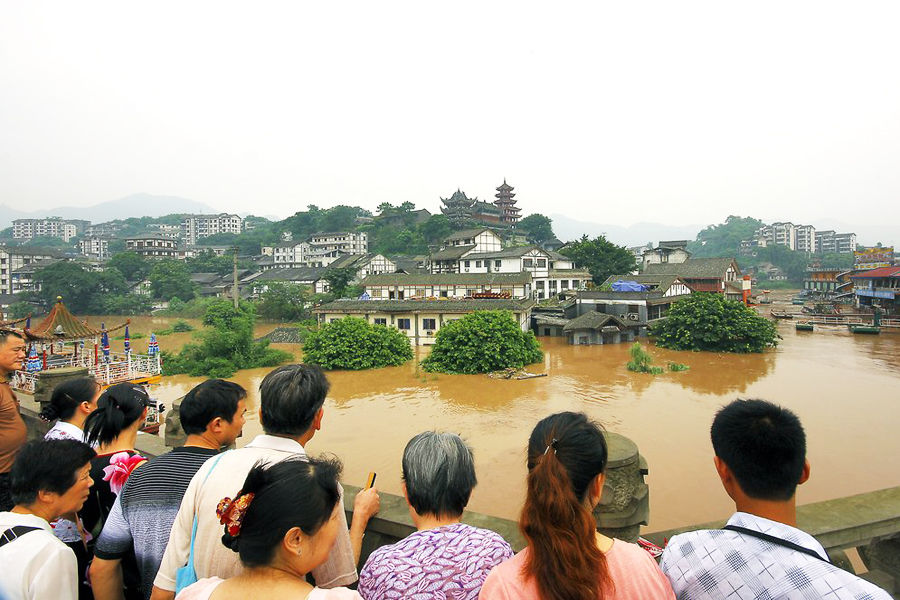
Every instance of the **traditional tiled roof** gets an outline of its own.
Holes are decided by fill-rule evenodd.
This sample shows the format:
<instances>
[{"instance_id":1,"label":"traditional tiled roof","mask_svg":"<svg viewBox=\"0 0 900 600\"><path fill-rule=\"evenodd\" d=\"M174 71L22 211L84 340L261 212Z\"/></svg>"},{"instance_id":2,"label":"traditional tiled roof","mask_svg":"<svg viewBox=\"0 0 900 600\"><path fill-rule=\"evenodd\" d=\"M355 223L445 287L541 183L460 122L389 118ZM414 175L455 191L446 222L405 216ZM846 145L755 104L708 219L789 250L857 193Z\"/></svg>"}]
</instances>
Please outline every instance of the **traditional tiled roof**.
<instances>
[{"instance_id":1,"label":"traditional tiled roof","mask_svg":"<svg viewBox=\"0 0 900 600\"><path fill-rule=\"evenodd\" d=\"M326 270L325 268L302 267L303 268L278 268L266 270L253 280L256 281L285 281L289 282L300 281L308 281L313 282L322 279Z\"/></svg>"},{"instance_id":2,"label":"traditional tiled roof","mask_svg":"<svg viewBox=\"0 0 900 600\"><path fill-rule=\"evenodd\" d=\"M582 329L600 329L605 326L609 325L616 326L620 329L639 326L636 324L630 324L620 319L616 316L594 311L590 311L568 322L564 327L565 332Z\"/></svg>"},{"instance_id":3,"label":"traditional tiled roof","mask_svg":"<svg viewBox=\"0 0 900 600\"><path fill-rule=\"evenodd\" d=\"M411 285L447 285L492 284L501 285L526 284L532 282L532 275L526 271L517 273L445 273L431 274L423 273L408 274L404 273L378 274L369 275L362 280L362 284L366 286Z\"/></svg>"},{"instance_id":4,"label":"traditional tiled roof","mask_svg":"<svg viewBox=\"0 0 900 600\"><path fill-rule=\"evenodd\" d=\"M29 338L38 339L75 340L94 338L100 336L104 330L92 328L83 323L70 313L63 303L62 298L58 296L57 301L46 318L39 324L32 328L26 330L26 334ZM123 328L128 322L118 325L105 331L110 332Z\"/></svg>"},{"instance_id":5,"label":"traditional tiled roof","mask_svg":"<svg viewBox=\"0 0 900 600\"><path fill-rule=\"evenodd\" d=\"M485 226L480 228L476 228L461 230L451 234L444 239L447 241L461 240L465 239L474 238L479 234L485 231L497 234Z\"/></svg>"},{"instance_id":6,"label":"traditional tiled roof","mask_svg":"<svg viewBox=\"0 0 900 600\"><path fill-rule=\"evenodd\" d=\"M326 313L367 314L379 312L397 313L418 312L457 313L467 313L482 310L498 310L521 311L531 309L535 304L533 300L483 299L473 299L471 300L339 300L325 304L313 309L313 313Z\"/></svg>"},{"instance_id":7,"label":"traditional tiled roof","mask_svg":"<svg viewBox=\"0 0 900 600\"><path fill-rule=\"evenodd\" d=\"M458 259L468 252L469 252L477 246L474 245L466 245L462 246L455 246L446 248L432 254L430 259L434 261L441 260L453 260Z\"/></svg>"},{"instance_id":8,"label":"traditional tiled roof","mask_svg":"<svg viewBox=\"0 0 900 600\"><path fill-rule=\"evenodd\" d=\"M548 251L544 250L537 246L516 246L493 252L474 253L465 257L467 259L484 259L511 258L520 257L530 252L535 250L549 257Z\"/></svg>"},{"instance_id":9,"label":"traditional tiled roof","mask_svg":"<svg viewBox=\"0 0 900 600\"><path fill-rule=\"evenodd\" d=\"M900 277L900 266L896 266L892 267L883 267L870 270L851 275L851 279L864 279Z\"/></svg>"},{"instance_id":10,"label":"traditional tiled roof","mask_svg":"<svg viewBox=\"0 0 900 600\"><path fill-rule=\"evenodd\" d=\"M340 257L328 265L329 268L344 268L357 266L360 263L370 260L375 255L371 254L348 254Z\"/></svg>"},{"instance_id":11,"label":"traditional tiled roof","mask_svg":"<svg viewBox=\"0 0 900 600\"><path fill-rule=\"evenodd\" d=\"M652 274L656 275L667 274L675 275L685 278L723 278L728 267L737 262L732 258L692 258L682 263L656 263L648 265L644 270L644 274Z\"/></svg>"},{"instance_id":12,"label":"traditional tiled roof","mask_svg":"<svg viewBox=\"0 0 900 600\"><path fill-rule=\"evenodd\" d=\"M681 279L677 275L665 274L651 274L643 273L635 275L612 275L600 285L601 287L611 285L617 281L631 281L656 288L651 290L665 292Z\"/></svg>"}]
</instances>

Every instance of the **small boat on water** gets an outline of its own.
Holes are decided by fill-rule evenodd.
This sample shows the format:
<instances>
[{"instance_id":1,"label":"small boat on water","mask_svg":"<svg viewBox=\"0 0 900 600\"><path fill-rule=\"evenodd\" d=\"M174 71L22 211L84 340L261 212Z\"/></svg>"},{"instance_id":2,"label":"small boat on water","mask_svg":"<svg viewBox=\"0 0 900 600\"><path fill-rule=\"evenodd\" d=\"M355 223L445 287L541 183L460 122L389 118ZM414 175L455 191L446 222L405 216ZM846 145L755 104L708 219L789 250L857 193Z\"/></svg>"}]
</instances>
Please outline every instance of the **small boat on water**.
<instances>
[{"instance_id":1,"label":"small boat on water","mask_svg":"<svg viewBox=\"0 0 900 600\"><path fill-rule=\"evenodd\" d=\"M805 299L803 298L797 297L795 296L792 300L792 304L795 305L799 305L801 306L805 304Z\"/></svg>"},{"instance_id":2,"label":"small boat on water","mask_svg":"<svg viewBox=\"0 0 900 600\"><path fill-rule=\"evenodd\" d=\"M782 311L776 311L774 310L770 313L773 318L778 319L793 319L795 314Z\"/></svg>"},{"instance_id":3,"label":"small boat on water","mask_svg":"<svg viewBox=\"0 0 900 600\"><path fill-rule=\"evenodd\" d=\"M814 324L807 322L796 322L795 327L796 331L814 331Z\"/></svg>"},{"instance_id":4,"label":"small boat on water","mask_svg":"<svg viewBox=\"0 0 900 600\"><path fill-rule=\"evenodd\" d=\"M880 327L872 325L858 324L848 324L849 331L855 334L880 334Z\"/></svg>"}]
</instances>

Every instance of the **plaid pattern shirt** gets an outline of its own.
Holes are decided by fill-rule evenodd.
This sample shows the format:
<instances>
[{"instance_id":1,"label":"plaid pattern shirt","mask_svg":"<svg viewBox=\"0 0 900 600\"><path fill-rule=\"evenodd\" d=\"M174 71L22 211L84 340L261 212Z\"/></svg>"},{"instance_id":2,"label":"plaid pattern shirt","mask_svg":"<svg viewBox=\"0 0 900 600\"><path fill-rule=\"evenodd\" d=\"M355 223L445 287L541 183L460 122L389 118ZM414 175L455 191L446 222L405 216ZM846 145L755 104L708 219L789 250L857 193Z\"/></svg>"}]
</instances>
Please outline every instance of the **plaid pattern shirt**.
<instances>
[{"instance_id":1,"label":"plaid pattern shirt","mask_svg":"<svg viewBox=\"0 0 900 600\"><path fill-rule=\"evenodd\" d=\"M729 530L701 530L674 536L669 542L662 556L661 567L669 579L679 600L742 600L746 599L761 600L892 600L888 594L876 586L823 560L749 535ZM810 535L796 528L743 512L736 512L727 523L760 532L800 545L828 558L824 548Z\"/></svg>"}]
</instances>

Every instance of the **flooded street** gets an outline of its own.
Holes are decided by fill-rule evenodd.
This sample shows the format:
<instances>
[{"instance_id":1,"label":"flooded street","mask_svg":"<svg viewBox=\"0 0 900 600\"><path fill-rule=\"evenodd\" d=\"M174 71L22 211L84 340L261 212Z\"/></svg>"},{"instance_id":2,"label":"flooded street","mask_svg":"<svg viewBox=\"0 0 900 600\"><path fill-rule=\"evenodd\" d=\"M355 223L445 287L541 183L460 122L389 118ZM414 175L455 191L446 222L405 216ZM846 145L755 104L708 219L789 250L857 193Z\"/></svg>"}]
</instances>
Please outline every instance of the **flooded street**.
<instances>
[{"instance_id":1,"label":"flooded street","mask_svg":"<svg viewBox=\"0 0 900 600\"><path fill-rule=\"evenodd\" d=\"M332 372L323 428L309 445L310 453L333 452L345 461L344 480L361 485L368 470L378 471L378 488L394 493L400 493L400 457L407 440L420 431L433 428L459 432L474 448L480 482L470 502L470 509L515 519L523 498L525 474L524 447L533 424L549 413L565 410L584 411L607 428L634 439L650 466L651 530L697 523L727 516L733 509L714 472L708 432L714 411L735 397L759 397L780 403L797 411L807 430L811 478L797 492L800 504L900 485L900 473L893 461L900 453L900 333L855 337L843 328L796 333L792 322L781 322L778 329L784 339L776 350L756 355L726 355L669 351L649 347L657 365L672 360L690 365L690 371L655 376L627 372L628 345L568 346L561 338L539 338L545 351L544 364L528 367L531 372L545 372L550 376L521 381L493 380L486 376L438 375L418 371L415 364L364 372ZM166 378L151 391L169 405L202 379L180 376ZM242 371L231 378L249 390L251 403L257 407L259 383L270 368ZM133 317L131 334L169 327L176 318ZM158 338L162 350L174 350L191 339L192 333L166 335ZM256 414L248 420L242 444L261 431ZM136 351L145 352L147 338L132 341ZM262 324L256 328L260 336L276 325ZM108 327L121 322L107 316ZM112 340L113 349L121 347L121 340ZM297 352L296 346L274 346ZM418 349L417 360L429 350Z\"/></svg>"}]
</instances>

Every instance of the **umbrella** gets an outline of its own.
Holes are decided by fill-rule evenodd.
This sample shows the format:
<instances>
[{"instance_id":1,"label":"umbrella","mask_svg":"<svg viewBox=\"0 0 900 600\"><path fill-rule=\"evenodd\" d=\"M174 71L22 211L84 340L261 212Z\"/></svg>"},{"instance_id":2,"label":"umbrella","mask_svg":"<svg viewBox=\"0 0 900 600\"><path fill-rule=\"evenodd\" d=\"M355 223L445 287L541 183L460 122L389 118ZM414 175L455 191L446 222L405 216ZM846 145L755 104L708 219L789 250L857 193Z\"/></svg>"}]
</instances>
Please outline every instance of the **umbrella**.
<instances>
[{"instance_id":1,"label":"umbrella","mask_svg":"<svg viewBox=\"0 0 900 600\"><path fill-rule=\"evenodd\" d=\"M159 351L159 346L155 334L151 333L148 348L148 356L155 356Z\"/></svg>"},{"instance_id":2,"label":"umbrella","mask_svg":"<svg viewBox=\"0 0 900 600\"><path fill-rule=\"evenodd\" d=\"M36 346L32 344L26 363L25 367L26 371L32 373L37 372L42 370L42 359L38 355L36 350Z\"/></svg>"},{"instance_id":3,"label":"umbrella","mask_svg":"<svg viewBox=\"0 0 900 600\"><path fill-rule=\"evenodd\" d=\"M129 330L129 326L127 324L125 328L124 341L124 349L125 353L131 353L131 347Z\"/></svg>"},{"instance_id":4,"label":"umbrella","mask_svg":"<svg viewBox=\"0 0 900 600\"><path fill-rule=\"evenodd\" d=\"M101 347L106 361L109 362L110 349L108 333L105 329L105 324L102 324L103 331L101 339Z\"/></svg>"}]
</instances>

